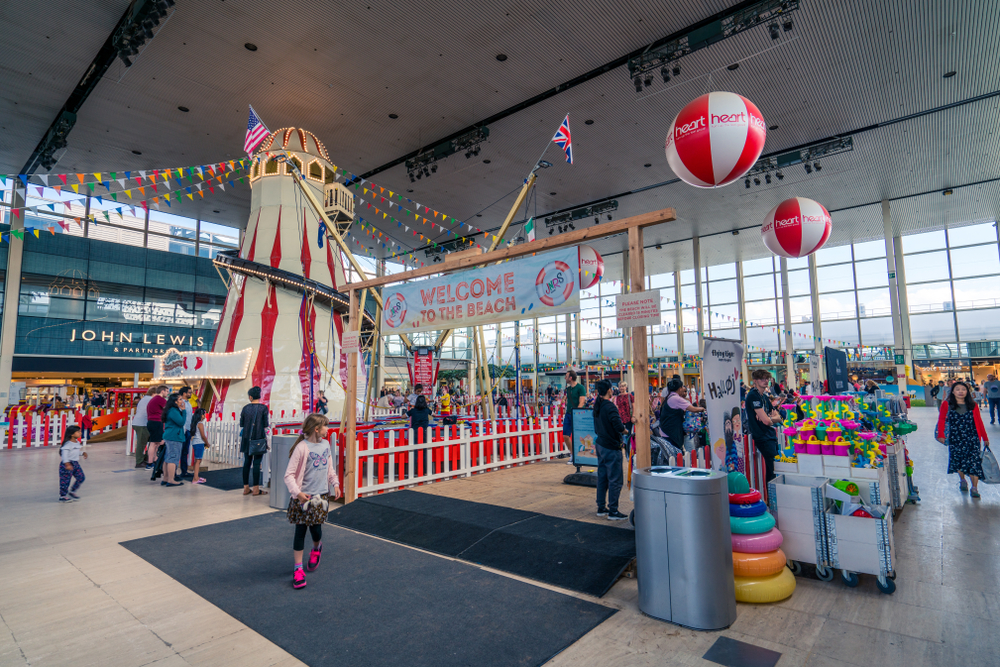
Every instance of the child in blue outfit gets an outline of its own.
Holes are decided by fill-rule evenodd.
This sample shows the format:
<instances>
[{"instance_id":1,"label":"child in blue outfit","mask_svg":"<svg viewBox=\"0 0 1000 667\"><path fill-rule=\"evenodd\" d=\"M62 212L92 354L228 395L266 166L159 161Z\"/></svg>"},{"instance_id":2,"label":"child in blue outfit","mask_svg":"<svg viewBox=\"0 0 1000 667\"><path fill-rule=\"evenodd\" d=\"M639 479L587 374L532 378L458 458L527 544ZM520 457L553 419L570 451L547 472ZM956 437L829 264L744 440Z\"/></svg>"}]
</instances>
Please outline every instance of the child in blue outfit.
<instances>
[{"instance_id":1,"label":"child in blue outfit","mask_svg":"<svg viewBox=\"0 0 1000 667\"><path fill-rule=\"evenodd\" d=\"M82 432L79 426L68 426L65 432L62 444L60 448L61 460L59 471L60 493L59 502L72 502L80 499L76 492L86 479L79 462L81 453L84 459L88 457L87 453L82 451ZM69 488L71 478L76 478L75 484L72 489Z\"/></svg>"}]
</instances>

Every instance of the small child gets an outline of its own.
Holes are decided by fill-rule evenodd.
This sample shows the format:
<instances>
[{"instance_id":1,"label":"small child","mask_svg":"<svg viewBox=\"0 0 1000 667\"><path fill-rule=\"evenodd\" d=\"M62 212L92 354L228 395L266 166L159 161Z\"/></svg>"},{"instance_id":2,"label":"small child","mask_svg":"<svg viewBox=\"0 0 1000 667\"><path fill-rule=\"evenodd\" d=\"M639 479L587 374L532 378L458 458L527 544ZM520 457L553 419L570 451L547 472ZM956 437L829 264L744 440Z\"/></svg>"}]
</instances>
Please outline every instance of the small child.
<instances>
[{"instance_id":1,"label":"small child","mask_svg":"<svg viewBox=\"0 0 1000 667\"><path fill-rule=\"evenodd\" d=\"M304 420L301 432L291 450L284 481L290 493L287 515L289 522L296 525L293 546L294 564L293 577L293 588L298 589L307 586L302 564L305 536L308 527L314 544L305 570L311 572L317 569L321 559L322 543L322 525L328 516L329 491L332 485L334 498L340 497L341 491L329 443L326 439L329 429L327 416L313 412Z\"/></svg>"},{"instance_id":2,"label":"small child","mask_svg":"<svg viewBox=\"0 0 1000 667\"><path fill-rule=\"evenodd\" d=\"M60 493L59 502L72 502L80 499L76 492L86 479L79 462L81 452L84 459L88 457L87 453L82 451L82 433L80 427L73 425L66 429L60 450L61 456L61 462L59 471ZM76 478L73 488L69 488L71 477Z\"/></svg>"},{"instance_id":3,"label":"small child","mask_svg":"<svg viewBox=\"0 0 1000 667\"><path fill-rule=\"evenodd\" d=\"M91 433L92 428L93 420L88 411L82 415L81 424L83 428L82 437L89 440Z\"/></svg>"},{"instance_id":4,"label":"small child","mask_svg":"<svg viewBox=\"0 0 1000 667\"><path fill-rule=\"evenodd\" d=\"M210 446L205 429L204 417L207 412L202 408L197 408L192 417L190 446L192 450L194 460L193 467L193 477L192 484L203 484L206 480L200 477L200 466L204 455L204 451L206 447Z\"/></svg>"}]
</instances>

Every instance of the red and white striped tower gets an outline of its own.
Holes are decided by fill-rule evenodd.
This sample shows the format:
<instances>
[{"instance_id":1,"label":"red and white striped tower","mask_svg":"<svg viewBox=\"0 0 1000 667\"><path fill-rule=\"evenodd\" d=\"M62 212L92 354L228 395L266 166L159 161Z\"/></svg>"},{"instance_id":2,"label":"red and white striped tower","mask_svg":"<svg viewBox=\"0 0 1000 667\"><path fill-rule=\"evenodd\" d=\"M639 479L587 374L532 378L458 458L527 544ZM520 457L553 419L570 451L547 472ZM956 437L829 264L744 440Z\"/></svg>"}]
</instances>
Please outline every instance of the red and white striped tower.
<instances>
[{"instance_id":1,"label":"red and white striped tower","mask_svg":"<svg viewBox=\"0 0 1000 667\"><path fill-rule=\"evenodd\" d=\"M276 416L301 418L310 412L319 390L325 390L331 416L340 416L343 406L347 356L340 353L340 339L344 326L341 315L319 300L306 300L301 292L265 278L252 270L245 273L234 273L213 347L214 352L229 352L252 348L250 371L246 379L217 381L210 412L226 420L249 402L247 391L254 386L262 387L262 399ZM326 148L311 132L294 128L284 128L271 133L260 145L251 166L252 195L250 215L239 258L316 281L335 290L345 282L341 253L321 227L322 222L295 181L290 166L274 158L281 153L306 177L303 182L335 222L348 225L353 217L353 196L338 180Z\"/></svg>"}]
</instances>

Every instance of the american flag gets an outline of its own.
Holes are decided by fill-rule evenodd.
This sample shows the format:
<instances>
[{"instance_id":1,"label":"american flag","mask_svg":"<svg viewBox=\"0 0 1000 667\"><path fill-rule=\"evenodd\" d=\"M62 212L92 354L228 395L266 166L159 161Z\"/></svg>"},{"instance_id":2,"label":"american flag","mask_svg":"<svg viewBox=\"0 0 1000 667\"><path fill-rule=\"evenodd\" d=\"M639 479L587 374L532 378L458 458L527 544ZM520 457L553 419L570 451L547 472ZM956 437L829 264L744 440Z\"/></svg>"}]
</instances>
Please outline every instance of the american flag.
<instances>
[{"instance_id":1,"label":"american flag","mask_svg":"<svg viewBox=\"0 0 1000 667\"><path fill-rule=\"evenodd\" d=\"M245 150L248 155L252 155L253 152L269 133L268 129L257 115L250 105L248 125L245 140Z\"/></svg>"},{"instance_id":2,"label":"american flag","mask_svg":"<svg viewBox=\"0 0 1000 667\"><path fill-rule=\"evenodd\" d=\"M569 124L568 113L553 138L552 141L558 144L566 154L566 161L573 165L571 134Z\"/></svg>"}]
</instances>

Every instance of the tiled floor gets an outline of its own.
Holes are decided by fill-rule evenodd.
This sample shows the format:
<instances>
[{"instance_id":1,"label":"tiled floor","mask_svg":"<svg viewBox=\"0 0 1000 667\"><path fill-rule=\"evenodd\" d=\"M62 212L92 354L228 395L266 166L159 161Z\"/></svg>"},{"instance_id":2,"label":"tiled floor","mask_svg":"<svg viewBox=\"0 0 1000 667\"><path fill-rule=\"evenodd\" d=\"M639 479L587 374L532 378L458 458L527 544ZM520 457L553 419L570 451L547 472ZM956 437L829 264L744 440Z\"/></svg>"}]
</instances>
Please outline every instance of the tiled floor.
<instances>
[{"instance_id":1,"label":"tiled floor","mask_svg":"<svg viewBox=\"0 0 1000 667\"><path fill-rule=\"evenodd\" d=\"M145 472L133 472L119 444L92 445L90 459L82 464L88 476L82 501L65 506L56 503L58 454L53 451L0 451L0 665L125 665L292 665L300 662L118 545L120 541L269 511L266 499L187 485L173 490L151 485ZM739 605L737 623L722 633L695 632L648 618L637 612L635 579L621 579L600 602L622 610L551 661L551 665L711 665L700 658L721 634L783 653L779 665L839 666L848 665L996 665L995 642L1000 613L1000 489L984 487L981 501L958 493L956 476L945 476L947 450L930 438L934 412L919 408L912 413L921 428L909 442L923 504L906 508L896 525L898 588L893 596L879 594L870 576L856 589L799 577L795 595L781 604L761 606ZM593 490L560 484L572 467L555 461L422 487L427 492L532 510L585 521L604 521L593 516Z\"/></svg>"}]
</instances>

